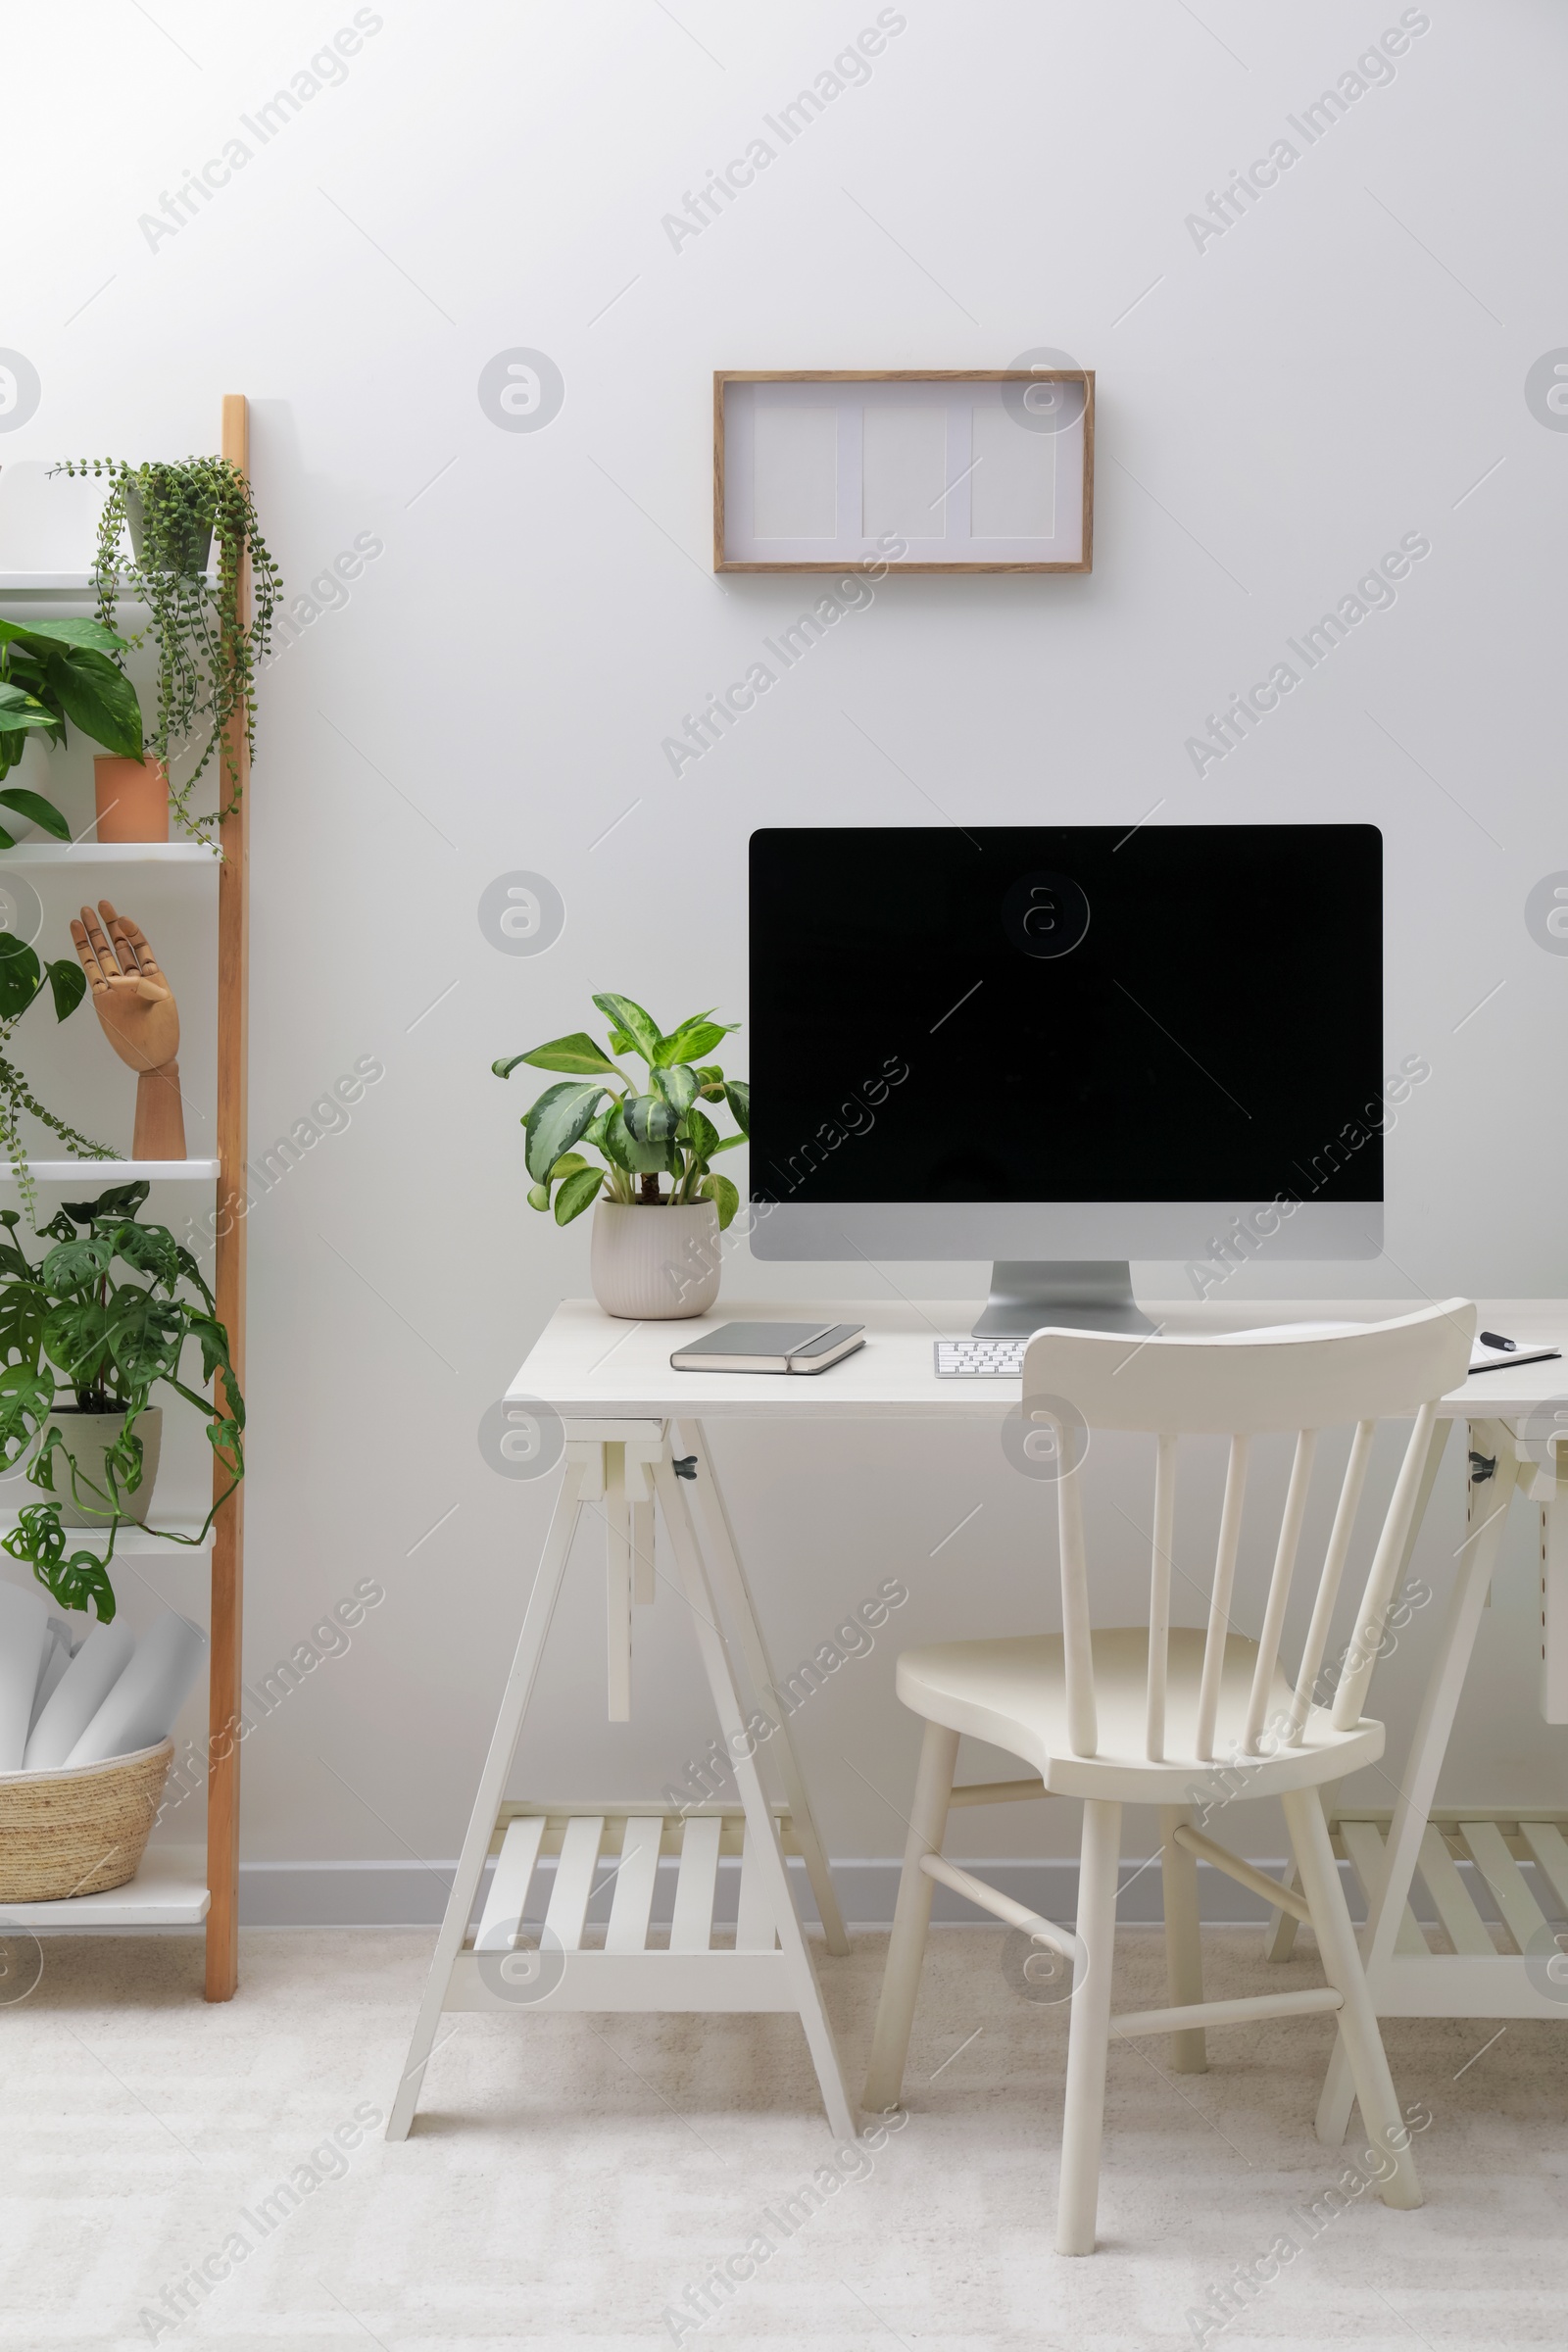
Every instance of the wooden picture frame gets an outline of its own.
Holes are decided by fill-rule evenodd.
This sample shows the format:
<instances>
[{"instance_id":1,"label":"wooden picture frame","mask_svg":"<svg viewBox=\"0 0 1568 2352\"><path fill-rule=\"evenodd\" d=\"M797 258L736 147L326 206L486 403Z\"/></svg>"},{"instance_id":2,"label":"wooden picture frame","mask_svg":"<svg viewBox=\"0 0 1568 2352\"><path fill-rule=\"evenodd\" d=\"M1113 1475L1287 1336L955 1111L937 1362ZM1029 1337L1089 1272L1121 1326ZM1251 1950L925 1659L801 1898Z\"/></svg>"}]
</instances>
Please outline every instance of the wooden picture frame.
<instances>
[{"instance_id":1,"label":"wooden picture frame","mask_svg":"<svg viewBox=\"0 0 1568 2352\"><path fill-rule=\"evenodd\" d=\"M1093 556L1094 370L1014 369L714 370L714 571L832 573L872 564L900 573L1088 573ZM954 399L953 387L984 387L980 398ZM831 387L884 387L876 399ZM1056 399L1037 395L1056 385L1080 388ZM1002 388L1024 387L1014 400Z\"/></svg>"}]
</instances>

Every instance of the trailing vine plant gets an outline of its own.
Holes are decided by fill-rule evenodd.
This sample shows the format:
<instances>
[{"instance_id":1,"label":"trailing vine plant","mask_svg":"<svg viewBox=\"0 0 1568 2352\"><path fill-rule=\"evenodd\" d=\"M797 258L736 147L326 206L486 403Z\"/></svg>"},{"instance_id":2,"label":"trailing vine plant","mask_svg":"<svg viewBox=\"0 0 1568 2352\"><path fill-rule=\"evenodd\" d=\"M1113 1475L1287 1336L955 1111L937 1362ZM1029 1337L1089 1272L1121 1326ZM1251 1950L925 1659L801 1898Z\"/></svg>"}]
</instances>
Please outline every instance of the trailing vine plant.
<instances>
[{"instance_id":1,"label":"trailing vine plant","mask_svg":"<svg viewBox=\"0 0 1568 2352\"><path fill-rule=\"evenodd\" d=\"M18 1020L49 986L58 1022L69 1018L86 995L86 980L78 962L62 959L43 965L33 948L11 933L0 933L0 1155L10 1158L31 1228L37 1232L37 1200L18 1113L26 1109L85 1159L114 1157L112 1150L85 1137L48 1109L31 1092L24 1076L5 1053Z\"/></svg>"},{"instance_id":2,"label":"trailing vine plant","mask_svg":"<svg viewBox=\"0 0 1568 2352\"><path fill-rule=\"evenodd\" d=\"M148 751L168 766L171 811L187 834L216 848L219 823L239 806L241 767L226 730L241 717L247 746L254 753L256 673L270 647L272 618L282 586L280 572L262 535L249 482L231 461L193 456L181 462L131 465L115 459L69 460L57 470L107 479L110 488L99 517L94 572L100 621L113 628L121 599L146 605L148 626L127 639L133 649L152 638L158 657L157 703ZM216 758L221 761L220 807L198 815L191 810L192 790ZM249 555L254 618L242 625L239 602L242 567ZM217 581L208 574L209 549L217 540ZM132 549L127 563L122 542L128 531Z\"/></svg>"}]
</instances>

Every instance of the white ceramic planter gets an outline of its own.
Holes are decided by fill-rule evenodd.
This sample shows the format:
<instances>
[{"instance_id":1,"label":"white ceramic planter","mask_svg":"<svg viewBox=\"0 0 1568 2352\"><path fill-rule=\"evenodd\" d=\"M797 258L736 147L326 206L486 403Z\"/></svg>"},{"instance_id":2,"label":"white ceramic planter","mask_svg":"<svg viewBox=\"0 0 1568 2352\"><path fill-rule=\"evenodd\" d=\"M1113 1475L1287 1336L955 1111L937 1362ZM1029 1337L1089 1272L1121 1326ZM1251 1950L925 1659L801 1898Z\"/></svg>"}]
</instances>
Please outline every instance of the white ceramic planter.
<instances>
[{"instance_id":1,"label":"white ceramic planter","mask_svg":"<svg viewBox=\"0 0 1568 2352\"><path fill-rule=\"evenodd\" d=\"M609 1315L629 1319L676 1319L702 1315L712 1305L720 1283L720 1239L716 1208L708 1201L683 1206L601 1202L595 1206L591 1245L591 1278L595 1297Z\"/></svg>"},{"instance_id":2,"label":"white ceramic planter","mask_svg":"<svg viewBox=\"0 0 1568 2352\"><path fill-rule=\"evenodd\" d=\"M79 1528L107 1526L113 1515L111 1489L102 1459L122 1426L123 1412L87 1413L74 1406L57 1406L50 1419L62 1429L64 1443L75 1457L80 1501L74 1495L71 1465L57 1449L51 1465L62 1526ZM139 1525L147 1522L160 1461L163 1407L149 1405L139 1416L135 1428L143 1446L141 1484L134 1492L122 1491L121 1517ZM104 1507L93 1507L100 1496Z\"/></svg>"}]
</instances>

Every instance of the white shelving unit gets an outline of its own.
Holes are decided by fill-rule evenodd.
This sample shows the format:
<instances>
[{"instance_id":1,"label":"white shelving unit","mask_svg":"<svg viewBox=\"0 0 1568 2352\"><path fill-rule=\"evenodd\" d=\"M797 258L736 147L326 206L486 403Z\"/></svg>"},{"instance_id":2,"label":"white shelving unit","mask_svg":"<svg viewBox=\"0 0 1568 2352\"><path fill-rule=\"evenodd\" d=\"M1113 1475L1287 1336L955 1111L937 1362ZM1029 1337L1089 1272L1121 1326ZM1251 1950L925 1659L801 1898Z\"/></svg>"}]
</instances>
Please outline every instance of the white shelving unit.
<instances>
[{"instance_id":1,"label":"white shelving unit","mask_svg":"<svg viewBox=\"0 0 1568 2352\"><path fill-rule=\"evenodd\" d=\"M92 573L0 571L0 595L62 594L96 597L96 584Z\"/></svg>"},{"instance_id":2,"label":"white shelving unit","mask_svg":"<svg viewBox=\"0 0 1568 2352\"><path fill-rule=\"evenodd\" d=\"M80 866L90 864L127 864L205 865L217 873L220 861L212 850L197 842L113 844L84 841L71 843L27 841L0 853L0 867Z\"/></svg>"},{"instance_id":3,"label":"white shelving unit","mask_svg":"<svg viewBox=\"0 0 1568 2352\"><path fill-rule=\"evenodd\" d=\"M63 1159L29 1159L28 1166L33 1180L46 1183L96 1184L100 1179L107 1183L136 1180L213 1183L220 1174L220 1164L217 1159L139 1160L67 1158ZM16 1163L4 1163L0 1176L7 1182L17 1181Z\"/></svg>"},{"instance_id":4,"label":"white shelving unit","mask_svg":"<svg viewBox=\"0 0 1568 2352\"><path fill-rule=\"evenodd\" d=\"M222 859L199 842L131 845L29 840L0 854L0 868L41 876L44 869L208 867L217 879L217 1094L215 1133L220 1156L175 1161L31 1159L30 1173L40 1186L71 1186L75 1193L139 1179L213 1187L229 1201L243 1196L246 1150L246 1016L248 947L249 758L243 725L233 721L226 746L240 773L243 797L221 823ZM207 1849L150 1848L134 1882L120 1890L49 1903L0 1905L0 1927L79 1933L207 1927L206 1992L211 2001L230 1998L237 1984L238 1835L238 1743L231 1740L209 1755ZM223 1503L216 1528L198 1544L181 1544L122 1526L116 1558L176 1557L185 1551L211 1573L209 1725L232 1722L239 1712L243 1562L243 1492ZM218 1234L214 1285L238 1378L244 1380L245 1223L236 1216ZM90 571L0 571L0 604L96 607L97 585ZM221 453L242 471L248 470L248 406L243 395L223 396ZM202 1520L180 1514L167 1521L179 1534L196 1537ZM92 1544L95 1529L68 1531L74 1546ZM15 1509L0 1505L0 1535L17 1523ZM0 1191L16 1182L16 1168L0 1161ZM242 618L250 617L248 572L242 583Z\"/></svg>"},{"instance_id":5,"label":"white shelving unit","mask_svg":"<svg viewBox=\"0 0 1568 2352\"><path fill-rule=\"evenodd\" d=\"M200 1542L180 1543L122 1522L116 1544L115 1558L158 1556L203 1558L212 1550L214 1538L210 1530ZM174 1536L195 1539L201 1536L202 1520L177 1514L169 1516L165 1522ZM68 1527L65 1532L72 1548L98 1548L91 1540L108 1534L104 1529ZM19 1523L15 1508L0 1508L0 1539L11 1532ZM47 1499L40 1490L24 1489L31 1499Z\"/></svg>"},{"instance_id":6,"label":"white shelving unit","mask_svg":"<svg viewBox=\"0 0 1568 2352\"><path fill-rule=\"evenodd\" d=\"M116 1933L130 1929L200 1928L210 1907L205 1851L200 1846L150 1848L134 1880L124 1886L100 1893L40 1902L0 1905L0 1929L87 1933Z\"/></svg>"}]
</instances>

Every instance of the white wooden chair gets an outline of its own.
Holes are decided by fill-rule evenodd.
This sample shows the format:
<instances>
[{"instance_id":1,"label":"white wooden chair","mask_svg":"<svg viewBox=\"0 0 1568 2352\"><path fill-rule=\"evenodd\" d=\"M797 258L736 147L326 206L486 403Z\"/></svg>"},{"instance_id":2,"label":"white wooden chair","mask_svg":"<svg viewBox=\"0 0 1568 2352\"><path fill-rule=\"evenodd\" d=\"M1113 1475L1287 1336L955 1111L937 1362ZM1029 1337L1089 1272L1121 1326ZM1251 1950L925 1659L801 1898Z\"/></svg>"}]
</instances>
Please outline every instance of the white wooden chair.
<instances>
[{"instance_id":1,"label":"white wooden chair","mask_svg":"<svg viewBox=\"0 0 1568 2352\"><path fill-rule=\"evenodd\" d=\"M1382 1756L1385 1729L1363 1713L1386 1615L1403 1560L1437 1400L1465 1378L1476 1309L1455 1299L1345 1337L1143 1340L1048 1329L1033 1338L1024 1360L1024 1416L1055 1431L1063 1633L961 1642L903 1653L897 1670L899 1696L927 1722L863 2105L881 2113L899 2101L935 1881L949 1886L1070 1959L1073 1974L1056 2246L1065 2255L1094 2251L1107 2039L1170 2033L1178 2071L1203 2071L1205 2027L1334 2011L1367 2130L1393 2161L1380 2192L1389 2205L1413 2209L1422 2197L1317 1792ZM965 1804L1054 1794L1083 1799L1084 1821L1076 1934L1055 1927L945 1859L940 1849L954 1793ZM1157 1436L1148 1625L1093 1631L1081 1498L1084 1431L1140 1431ZM1204 2003L1198 1921L1199 1855L1314 1927L1327 1986ZM1112 2017L1110 2001L1121 1809L1129 1801L1160 1807L1170 2008ZM1232 1440L1206 1630L1170 1625L1178 1434L1229 1435ZM1259 1632L1254 1640L1233 1631L1233 1599L1250 1440L1283 1430L1298 1439ZM1379 1419L1415 1414L1415 1421L1329 1706L1314 1702ZM1356 1426L1295 1683L1286 1680L1279 1653L1319 1432L1348 1421ZM1281 1797L1300 1877L1297 1894L1201 1836L1187 1817L1196 1789L1227 1765L1237 1800ZM1022 1757L1041 1777L953 1790L959 1736L970 1735Z\"/></svg>"}]
</instances>

